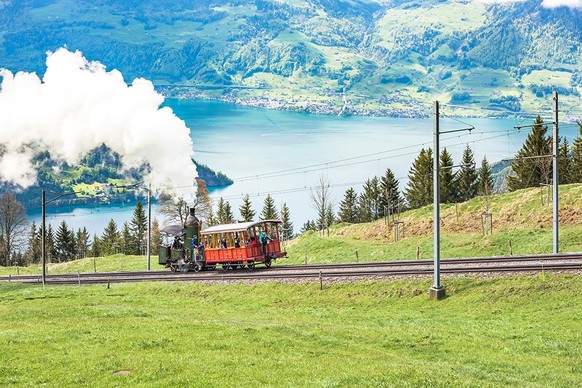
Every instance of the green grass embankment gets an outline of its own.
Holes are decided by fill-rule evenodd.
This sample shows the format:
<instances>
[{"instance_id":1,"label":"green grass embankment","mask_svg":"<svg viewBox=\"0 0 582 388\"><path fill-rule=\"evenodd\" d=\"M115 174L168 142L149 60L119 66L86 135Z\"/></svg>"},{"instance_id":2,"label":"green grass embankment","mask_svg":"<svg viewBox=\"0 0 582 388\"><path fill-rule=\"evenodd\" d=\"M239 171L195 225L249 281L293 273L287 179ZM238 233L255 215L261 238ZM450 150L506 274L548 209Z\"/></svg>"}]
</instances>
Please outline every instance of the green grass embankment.
<instances>
[{"instance_id":1,"label":"green grass embankment","mask_svg":"<svg viewBox=\"0 0 582 388\"><path fill-rule=\"evenodd\" d=\"M428 280L405 280L326 285L321 292L318 284L281 284L277 283L213 285L159 283L115 284L108 290L106 286L40 287L0 283L0 346L3 356L0 365L0 385L99 386L374 386L541 386L564 387L579 386L582 381L582 283L578 275L540 275L483 279L453 277L446 280L448 298L438 301L427 299Z\"/></svg>"}]
</instances>

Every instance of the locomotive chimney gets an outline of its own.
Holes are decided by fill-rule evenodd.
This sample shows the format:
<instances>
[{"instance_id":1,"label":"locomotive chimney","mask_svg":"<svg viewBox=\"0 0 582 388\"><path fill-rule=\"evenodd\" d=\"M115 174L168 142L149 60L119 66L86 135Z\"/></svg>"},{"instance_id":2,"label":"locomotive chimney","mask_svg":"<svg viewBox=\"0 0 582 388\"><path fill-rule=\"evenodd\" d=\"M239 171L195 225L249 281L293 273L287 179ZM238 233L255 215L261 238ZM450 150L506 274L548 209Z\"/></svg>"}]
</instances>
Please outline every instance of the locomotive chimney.
<instances>
[{"instance_id":1,"label":"locomotive chimney","mask_svg":"<svg viewBox=\"0 0 582 388\"><path fill-rule=\"evenodd\" d=\"M199 219L195 216L195 208L193 207L191 208L189 208L189 214L186 220L186 224L185 222L186 227L191 226L199 225L200 223Z\"/></svg>"}]
</instances>

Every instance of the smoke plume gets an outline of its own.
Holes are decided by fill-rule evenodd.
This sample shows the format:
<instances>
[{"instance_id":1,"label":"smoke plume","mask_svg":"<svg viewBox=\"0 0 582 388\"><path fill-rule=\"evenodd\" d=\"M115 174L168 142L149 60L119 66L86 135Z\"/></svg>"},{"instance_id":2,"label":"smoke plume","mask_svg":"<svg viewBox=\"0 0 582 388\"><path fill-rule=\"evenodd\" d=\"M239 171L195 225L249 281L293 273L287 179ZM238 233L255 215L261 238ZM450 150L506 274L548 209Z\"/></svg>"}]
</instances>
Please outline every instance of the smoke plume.
<instances>
[{"instance_id":1,"label":"smoke plume","mask_svg":"<svg viewBox=\"0 0 582 388\"><path fill-rule=\"evenodd\" d=\"M31 161L38 152L48 150L52 157L74 165L89 151L103 144L121 155L124 168L140 167L146 162L152 171L143 179L155 189L168 191L186 197L175 189L189 185L187 192L192 193L197 173L191 159L193 155L193 147L188 128L168 107L159 108L165 98L155 91L152 83L144 79L135 79L129 87L118 70L107 71L104 65L86 60L80 52L72 52L62 48L53 53L49 52L46 61L47 69L42 80L34 73L19 72L15 74L5 69L0 69L1 80L0 89L0 181L10 182L25 188L36 183L36 174Z\"/></svg>"}]
</instances>

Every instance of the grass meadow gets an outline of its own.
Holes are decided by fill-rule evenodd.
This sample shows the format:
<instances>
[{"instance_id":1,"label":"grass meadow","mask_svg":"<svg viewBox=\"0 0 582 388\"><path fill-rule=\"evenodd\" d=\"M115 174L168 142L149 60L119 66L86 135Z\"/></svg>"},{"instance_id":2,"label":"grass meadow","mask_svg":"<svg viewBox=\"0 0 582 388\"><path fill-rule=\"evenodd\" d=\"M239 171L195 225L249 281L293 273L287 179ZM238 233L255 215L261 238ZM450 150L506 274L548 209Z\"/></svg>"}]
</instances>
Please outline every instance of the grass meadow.
<instances>
[{"instance_id":1,"label":"grass meadow","mask_svg":"<svg viewBox=\"0 0 582 388\"><path fill-rule=\"evenodd\" d=\"M439 301L428 300L429 280L375 281L345 284L325 284L321 291L318 283L296 284L273 283L213 285L170 283L113 284L110 290L105 286L38 287L6 283L0 284L0 347L3 353L0 368L0 385L97 386L310 386L543 386L564 387L579 386L582 381L582 282L577 275L540 275L481 279L468 277L444 278L448 297Z\"/></svg>"}]
</instances>

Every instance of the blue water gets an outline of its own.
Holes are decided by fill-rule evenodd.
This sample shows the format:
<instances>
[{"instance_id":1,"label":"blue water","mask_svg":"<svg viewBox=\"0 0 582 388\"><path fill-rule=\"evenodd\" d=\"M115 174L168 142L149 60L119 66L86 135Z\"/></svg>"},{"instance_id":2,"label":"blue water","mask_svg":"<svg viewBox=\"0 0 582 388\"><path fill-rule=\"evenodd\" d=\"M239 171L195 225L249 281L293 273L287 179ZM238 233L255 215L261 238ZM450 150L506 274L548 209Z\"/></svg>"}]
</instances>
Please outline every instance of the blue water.
<instances>
[{"instance_id":1,"label":"blue water","mask_svg":"<svg viewBox=\"0 0 582 388\"><path fill-rule=\"evenodd\" d=\"M234 179L234 184L229 187L211 190L211 195L216 201L221 197L230 202L236 218L244 195L249 193L255 212L260 213L266 195L271 194L278 208L285 202L289 208L296 233L305 221L316 218L316 212L310 203L309 192L322 176L330 183L336 208L349 186L359 191L366 179L383 175L389 167L401 181L401 188L405 187L409 168L421 148L433 147L433 119L415 119L327 116L250 108L216 101L184 100L171 99L165 102L190 128L197 160ZM531 124L533 118L515 119L457 119L444 117L441 121L440 132L475 126L473 131L449 133L440 135L440 148L447 148L457 164L466 145L471 145L478 166L485 155L490 163L512 157L521 147L530 129L515 130L514 126ZM114 218L120 229L123 222L132 219L133 206L102 206L98 208L53 209L49 221L55 227L64 219L71 228L86 226L91 233L101 235L109 219ZM578 134L578 126L574 123L561 123L560 134L572 141ZM40 218L39 214L30 216L38 223ZM153 211L153 216L163 219Z\"/></svg>"}]
</instances>

